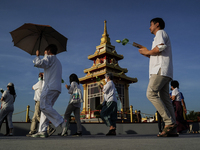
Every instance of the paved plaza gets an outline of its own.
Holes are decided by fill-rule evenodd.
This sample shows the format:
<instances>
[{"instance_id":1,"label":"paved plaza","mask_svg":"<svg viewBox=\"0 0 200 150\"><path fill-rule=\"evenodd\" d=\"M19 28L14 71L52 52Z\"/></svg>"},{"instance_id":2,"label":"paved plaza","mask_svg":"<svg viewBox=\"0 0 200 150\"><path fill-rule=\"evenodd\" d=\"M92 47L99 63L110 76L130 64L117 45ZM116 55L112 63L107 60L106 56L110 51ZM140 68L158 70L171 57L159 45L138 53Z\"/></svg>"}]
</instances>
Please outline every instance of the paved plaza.
<instances>
[{"instance_id":1,"label":"paved plaza","mask_svg":"<svg viewBox=\"0 0 200 150\"><path fill-rule=\"evenodd\" d=\"M75 137L71 136L63 137L54 135L50 137L46 138L34 138L23 136L0 136L0 149L9 150L25 150L23 149L33 150L86 150L84 149L91 150L119 150L175 150L200 150L200 134L182 134L178 137L157 138L155 134L142 135L140 134L129 134L127 135L118 135L114 137L110 137L103 135L84 135L81 137Z\"/></svg>"}]
</instances>

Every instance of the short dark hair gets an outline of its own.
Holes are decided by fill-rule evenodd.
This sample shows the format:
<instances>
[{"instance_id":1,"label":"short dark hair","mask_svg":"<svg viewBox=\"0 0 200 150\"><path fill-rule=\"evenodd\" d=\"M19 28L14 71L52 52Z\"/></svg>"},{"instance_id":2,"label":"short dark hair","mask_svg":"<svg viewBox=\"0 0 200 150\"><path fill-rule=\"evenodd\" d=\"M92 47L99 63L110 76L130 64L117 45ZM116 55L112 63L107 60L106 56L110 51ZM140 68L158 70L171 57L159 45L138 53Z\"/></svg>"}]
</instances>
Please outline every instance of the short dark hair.
<instances>
[{"instance_id":1,"label":"short dark hair","mask_svg":"<svg viewBox=\"0 0 200 150\"><path fill-rule=\"evenodd\" d=\"M39 78L40 76L43 81L43 73L41 71L39 74Z\"/></svg>"},{"instance_id":2,"label":"short dark hair","mask_svg":"<svg viewBox=\"0 0 200 150\"><path fill-rule=\"evenodd\" d=\"M51 44L47 46L45 50L50 50L51 53L55 55L56 55L58 50L56 45L55 44Z\"/></svg>"},{"instance_id":3,"label":"short dark hair","mask_svg":"<svg viewBox=\"0 0 200 150\"><path fill-rule=\"evenodd\" d=\"M110 80L113 80L113 74L111 73L106 73L105 76L109 77Z\"/></svg>"},{"instance_id":4,"label":"short dark hair","mask_svg":"<svg viewBox=\"0 0 200 150\"><path fill-rule=\"evenodd\" d=\"M71 82L75 81L76 82L79 84L79 80L77 75L73 73L73 75L72 73L69 77L70 83L71 85Z\"/></svg>"},{"instance_id":5,"label":"short dark hair","mask_svg":"<svg viewBox=\"0 0 200 150\"><path fill-rule=\"evenodd\" d=\"M153 18L150 22L150 23L153 22L154 24L159 23L159 25L160 29L164 29L165 27L165 23L163 19L161 18Z\"/></svg>"},{"instance_id":6,"label":"short dark hair","mask_svg":"<svg viewBox=\"0 0 200 150\"><path fill-rule=\"evenodd\" d=\"M179 88L179 82L175 80L174 80L172 81L171 82L171 86L174 88Z\"/></svg>"}]
</instances>

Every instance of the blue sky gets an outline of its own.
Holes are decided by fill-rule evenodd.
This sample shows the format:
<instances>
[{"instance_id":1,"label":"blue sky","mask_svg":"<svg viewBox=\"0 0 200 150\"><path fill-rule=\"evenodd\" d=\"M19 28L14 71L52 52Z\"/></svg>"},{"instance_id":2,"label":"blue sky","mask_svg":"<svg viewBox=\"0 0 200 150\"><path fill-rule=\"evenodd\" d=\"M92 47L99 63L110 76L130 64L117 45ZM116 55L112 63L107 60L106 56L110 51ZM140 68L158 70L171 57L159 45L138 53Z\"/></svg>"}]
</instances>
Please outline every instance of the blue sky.
<instances>
[{"instance_id":1,"label":"blue sky","mask_svg":"<svg viewBox=\"0 0 200 150\"><path fill-rule=\"evenodd\" d=\"M166 26L165 31L169 34L172 46L173 53L174 75L174 79L179 81L180 85L180 89L184 95L187 108L189 110L199 111L200 101L199 90L200 92L200 63L199 59L200 53L199 47L200 35L200 15L200 1L196 0L161 0L139 0L141 1L131 0L73 0L58 1L50 0L37 0L33 1L21 0L16 1L14 0L4 1L0 0L0 81L0 88L6 89L6 85L10 82L14 83L16 88L17 96L14 113L20 112L26 109L26 105L30 105L30 109L34 111L34 105L32 85L37 82L38 73L38 69L34 67L32 61L35 57L30 55L13 45L11 36L9 32L17 28L25 23L32 23L49 25L68 38L67 52L61 53L57 55L61 62L63 67L63 78L67 84L70 73L75 73L80 77L85 76L83 70L92 66L92 61L88 60L87 56L93 54L100 42L103 32L104 24L104 20L107 20L107 30L111 40L111 44L115 46L117 53L124 55L124 59L118 62L120 66L129 70L127 76L138 78L138 82L130 85L129 90L130 103L134 109L139 109L143 112L149 114L154 114L156 110L146 97L146 90L148 83L148 58L142 56L135 47L129 45L123 46L115 42L116 39L122 39L127 38L132 42L140 43L150 49L154 35L150 34L149 27L151 19L155 17L161 17L165 20ZM64 114L68 101L69 97L63 83L62 88L62 92L55 105L55 109L61 114ZM12 116L14 121L25 121L25 113Z\"/></svg>"}]
</instances>

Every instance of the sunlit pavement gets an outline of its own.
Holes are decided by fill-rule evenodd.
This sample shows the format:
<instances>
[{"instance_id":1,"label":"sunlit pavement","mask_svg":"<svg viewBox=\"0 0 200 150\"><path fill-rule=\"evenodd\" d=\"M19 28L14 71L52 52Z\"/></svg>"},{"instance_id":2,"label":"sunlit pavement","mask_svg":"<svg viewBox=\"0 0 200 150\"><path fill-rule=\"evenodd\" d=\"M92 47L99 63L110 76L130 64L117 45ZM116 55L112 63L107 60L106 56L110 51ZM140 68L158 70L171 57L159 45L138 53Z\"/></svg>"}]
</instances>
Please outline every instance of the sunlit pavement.
<instances>
[{"instance_id":1,"label":"sunlit pavement","mask_svg":"<svg viewBox=\"0 0 200 150\"><path fill-rule=\"evenodd\" d=\"M74 149L86 149L90 150L109 149L133 149L131 150L139 149L144 150L142 149L153 150L190 150L200 150L200 134L182 134L178 137L156 137L156 135L148 135L130 134L128 135L107 136L103 135L84 135L81 137L65 136L67 137L56 136L54 135L50 137L46 138L35 138L23 136L0 136L0 149L10 150L8 149L17 150L21 150L25 149L32 150L46 149L51 150L60 150L65 149L69 150Z\"/></svg>"}]
</instances>

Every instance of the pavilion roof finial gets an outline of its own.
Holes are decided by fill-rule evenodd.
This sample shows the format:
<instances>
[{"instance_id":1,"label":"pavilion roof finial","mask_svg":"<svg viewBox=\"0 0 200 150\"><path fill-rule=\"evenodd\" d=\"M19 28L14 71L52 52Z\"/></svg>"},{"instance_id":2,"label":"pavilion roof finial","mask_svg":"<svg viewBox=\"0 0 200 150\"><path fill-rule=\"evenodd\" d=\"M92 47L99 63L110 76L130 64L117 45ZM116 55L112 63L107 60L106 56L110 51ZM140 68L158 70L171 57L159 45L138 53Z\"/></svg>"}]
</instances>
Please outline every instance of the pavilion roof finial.
<instances>
[{"instance_id":1,"label":"pavilion roof finial","mask_svg":"<svg viewBox=\"0 0 200 150\"><path fill-rule=\"evenodd\" d=\"M106 44L104 43L111 44L109 36L107 33L107 26L106 25L107 21L105 19L104 24L104 33L102 34L101 43L99 44Z\"/></svg>"}]
</instances>

